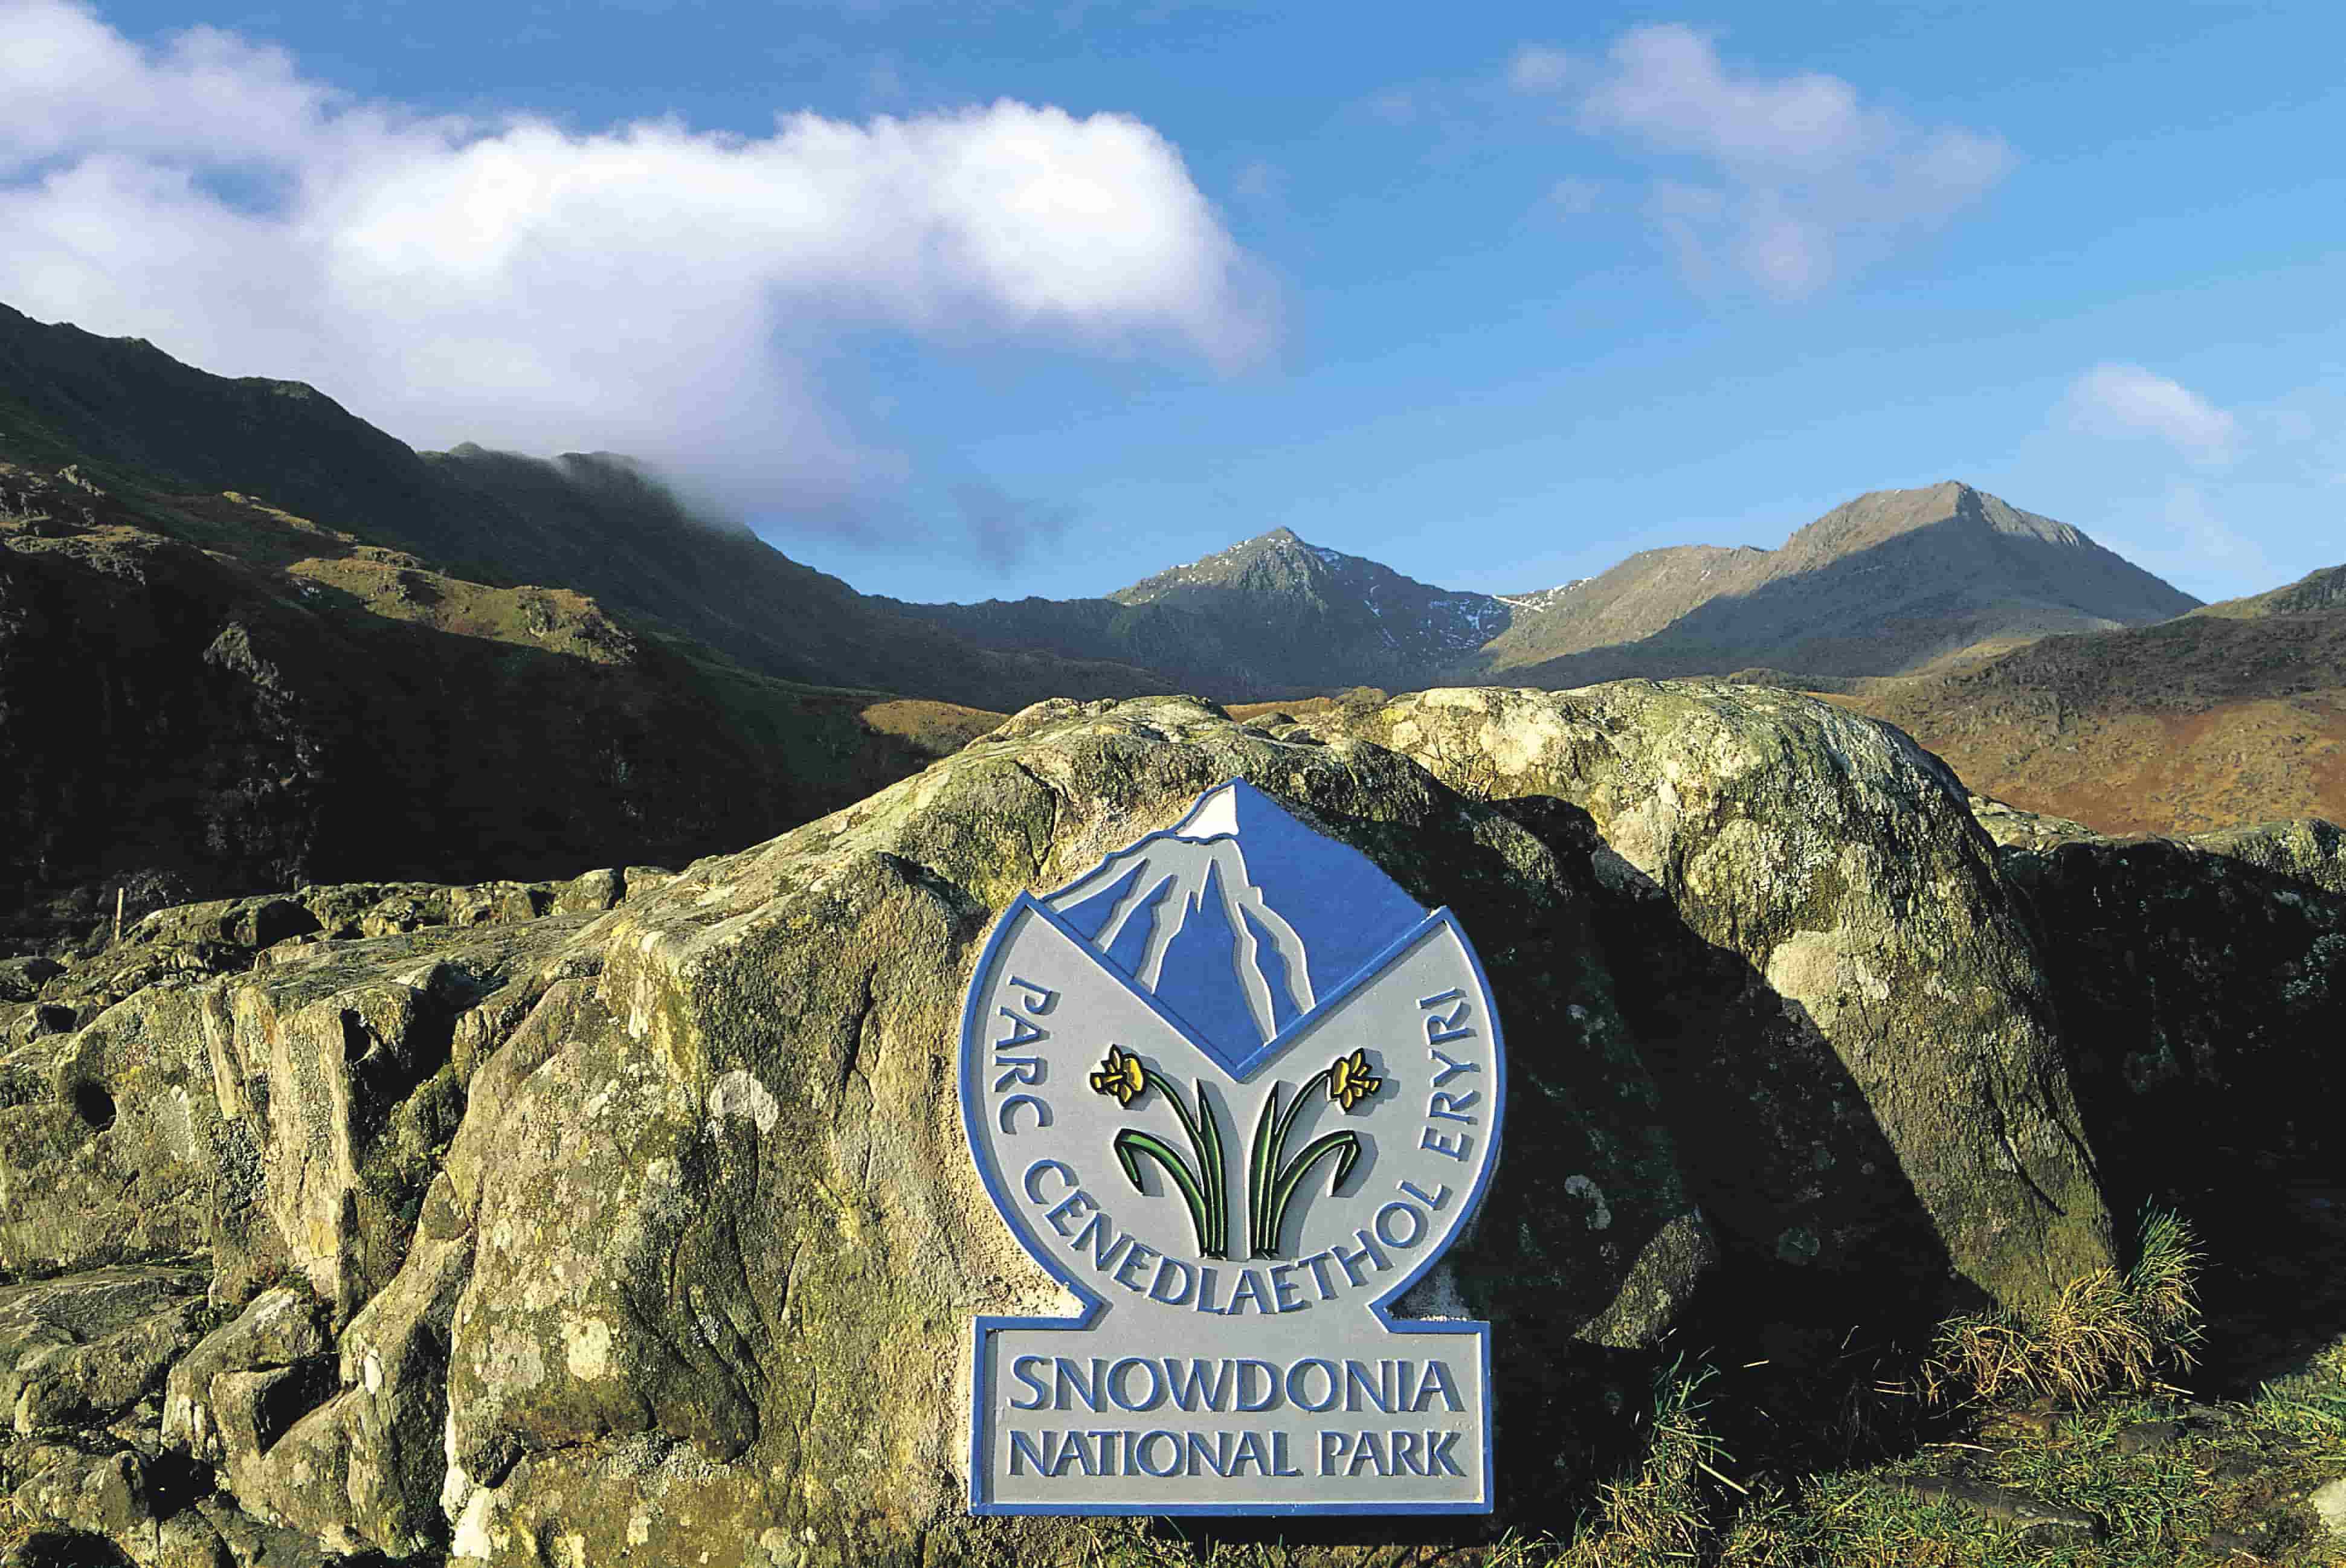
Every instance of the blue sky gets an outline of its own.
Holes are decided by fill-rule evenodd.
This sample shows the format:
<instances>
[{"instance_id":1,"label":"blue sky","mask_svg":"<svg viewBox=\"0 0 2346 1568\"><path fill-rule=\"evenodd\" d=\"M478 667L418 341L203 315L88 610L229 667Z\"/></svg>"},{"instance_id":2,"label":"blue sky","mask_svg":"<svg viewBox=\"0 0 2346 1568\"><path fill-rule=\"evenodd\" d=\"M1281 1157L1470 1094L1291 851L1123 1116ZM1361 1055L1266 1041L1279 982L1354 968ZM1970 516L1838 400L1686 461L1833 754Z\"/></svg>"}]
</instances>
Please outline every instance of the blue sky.
<instances>
[{"instance_id":1,"label":"blue sky","mask_svg":"<svg viewBox=\"0 0 2346 1568\"><path fill-rule=\"evenodd\" d=\"M215 372L305 378L407 441L632 451L670 465L791 554L871 591L923 599L1098 593L1275 525L1443 585L1509 592L1594 573L1635 549L1689 542L1767 545L1861 491L1958 478L2074 524L2203 598L2256 591L2346 558L2346 11L2329 4L2106 8L1974 5L1451 7L911 4L332 5L256 11L0 0L0 299L37 317L144 337Z\"/></svg>"}]
</instances>

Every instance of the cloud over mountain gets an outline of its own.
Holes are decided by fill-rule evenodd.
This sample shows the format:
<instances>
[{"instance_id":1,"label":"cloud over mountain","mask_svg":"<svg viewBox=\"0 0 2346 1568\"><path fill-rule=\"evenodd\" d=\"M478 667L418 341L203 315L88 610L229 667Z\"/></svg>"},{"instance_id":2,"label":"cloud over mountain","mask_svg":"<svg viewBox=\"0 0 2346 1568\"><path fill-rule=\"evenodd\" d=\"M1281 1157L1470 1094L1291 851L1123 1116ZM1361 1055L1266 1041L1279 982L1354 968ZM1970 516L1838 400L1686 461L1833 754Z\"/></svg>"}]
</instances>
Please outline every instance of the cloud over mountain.
<instances>
[{"instance_id":1,"label":"cloud over mountain","mask_svg":"<svg viewBox=\"0 0 2346 1568\"><path fill-rule=\"evenodd\" d=\"M421 446L469 439L528 450L617 448L670 462L690 453L702 484L738 504L854 508L902 480L916 461L834 405L813 368L840 332L878 328L954 341L1044 341L1086 352L1172 351L1229 369L1263 352L1272 328L1260 273L1191 179L1178 149L1137 118L1010 101L853 123L790 113L762 137L702 131L666 119L580 132L522 113L494 119L416 115L395 105L360 103L306 76L285 53L203 26L148 48L63 0L0 0L0 295L35 316L156 339L174 353L232 373L287 374L338 389L359 412Z\"/></svg>"}]
</instances>

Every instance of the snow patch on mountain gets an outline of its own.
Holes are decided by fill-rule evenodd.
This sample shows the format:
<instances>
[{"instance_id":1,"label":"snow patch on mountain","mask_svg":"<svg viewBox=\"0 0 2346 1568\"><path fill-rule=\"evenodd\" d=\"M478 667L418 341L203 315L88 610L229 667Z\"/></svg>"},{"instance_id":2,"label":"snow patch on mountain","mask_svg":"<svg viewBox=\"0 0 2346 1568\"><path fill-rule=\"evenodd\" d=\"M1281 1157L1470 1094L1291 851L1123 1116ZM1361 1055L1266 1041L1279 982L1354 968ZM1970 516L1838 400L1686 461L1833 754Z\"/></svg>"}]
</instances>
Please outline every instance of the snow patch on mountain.
<instances>
[{"instance_id":1,"label":"snow patch on mountain","mask_svg":"<svg viewBox=\"0 0 2346 1568\"><path fill-rule=\"evenodd\" d=\"M1527 594L1496 596L1497 601L1517 611L1527 613L1538 613L1554 607L1569 594L1592 580L1585 577L1571 580L1562 585Z\"/></svg>"}]
</instances>

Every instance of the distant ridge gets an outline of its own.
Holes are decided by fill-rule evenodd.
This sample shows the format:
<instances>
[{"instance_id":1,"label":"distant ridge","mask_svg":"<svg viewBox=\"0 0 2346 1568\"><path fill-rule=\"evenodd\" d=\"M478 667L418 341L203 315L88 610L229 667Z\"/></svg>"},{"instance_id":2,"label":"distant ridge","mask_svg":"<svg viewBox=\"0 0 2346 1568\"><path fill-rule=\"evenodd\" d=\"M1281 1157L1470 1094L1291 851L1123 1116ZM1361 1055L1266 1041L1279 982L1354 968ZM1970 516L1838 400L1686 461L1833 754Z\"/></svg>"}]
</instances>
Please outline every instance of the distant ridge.
<instances>
[{"instance_id":1,"label":"distant ridge","mask_svg":"<svg viewBox=\"0 0 2346 1568\"><path fill-rule=\"evenodd\" d=\"M1292 697L1363 685L1399 689L1491 681L1557 687L1634 676L1719 675L1761 667L1826 681L1915 673L1978 660L2045 635L2155 623L2191 610L2198 602L2064 524L1957 482L1861 495L1798 531L1779 550L1688 545L1640 552L1596 577L1504 596L1440 589L1278 528L1144 579L1103 598L897 606L994 649L1143 666L1188 688L1233 701Z\"/></svg>"},{"instance_id":2,"label":"distant ridge","mask_svg":"<svg viewBox=\"0 0 2346 1568\"><path fill-rule=\"evenodd\" d=\"M2198 603L2064 524L1958 483L1861 495L1797 532L1778 550L1688 545L1639 553L1594 578L1506 596L1439 588L1277 527L1101 597L919 606L865 595L773 549L740 524L699 515L631 460L607 453L537 459L467 445L419 454L301 382L212 377L143 342L42 324L0 305L0 453L148 476L190 493L243 493L489 586L552 585L586 593L654 635L696 639L752 671L803 684L935 698L1000 712L1050 697L1097 697L1183 689L1224 701L1304 697L1362 685L1397 689L1491 681L1562 687L1627 676L1722 675L1757 667L1821 682L1955 668L2046 635L2150 624L2192 610Z\"/></svg>"},{"instance_id":3,"label":"distant ridge","mask_svg":"<svg viewBox=\"0 0 2346 1568\"><path fill-rule=\"evenodd\" d=\"M1627 676L1721 674L1753 666L1831 677L1906 674L1981 657L2044 635L2155 623L2192 610L2199 602L2108 551L2072 526L2022 510L1964 484L1951 481L1923 489L1867 493L1799 530L1778 550L1690 545L1639 552L1595 579L1518 600L1510 628L1482 650L1464 673L1558 687Z\"/></svg>"},{"instance_id":4,"label":"distant ridge","mask_svg":"<svg viewBox=\"0 0 2346 1568\"><path fill-rule=\"evenodd\" d=\"M2198 616L2241 620L2268 618L2271 616L2346 610L2346 565L2320 569L2296 582L2258 595L2205 606L2190 613Z\"/></svg>"},{"instance_id":5,"label":"distant ridge","mask_svg":"<svg viewBox=\"0 0 2346 1568\"><path fill-rule=\"evenodd\" d=\"M1195 561L1164 570L1100 599L991 601L974 605L898 605L903 611L1001 651L1050 651L1070 657L1137 665L1159 672L1183 688L1229 699L1297 696L1361 685L1400 687L1430 685L1505 626L1512 612L1491 595L1445 590L1411 579L1378 563L1312 544L1281 526Z\"/></svg>"}]
</instances>

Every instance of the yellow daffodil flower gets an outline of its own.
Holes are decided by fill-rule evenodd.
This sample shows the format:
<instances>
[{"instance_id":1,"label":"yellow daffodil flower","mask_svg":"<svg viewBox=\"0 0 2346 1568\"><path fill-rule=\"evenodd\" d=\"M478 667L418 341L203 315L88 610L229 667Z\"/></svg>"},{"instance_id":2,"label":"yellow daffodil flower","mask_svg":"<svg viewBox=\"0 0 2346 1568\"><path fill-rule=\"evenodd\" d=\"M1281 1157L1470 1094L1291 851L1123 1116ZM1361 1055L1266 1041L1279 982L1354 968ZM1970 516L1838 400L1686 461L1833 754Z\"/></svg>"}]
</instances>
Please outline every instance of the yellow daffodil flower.
<instances>
[{"instance_id":1,"label":"yellow daffodil flower","mask_svg":"<svg viewBox=\"0 0 2346 1568\"><path fill-rule=\"evenodd\" d=\"M1146 1088L1145 1070L1138 1057L1122 1052L1120 1046L1111 1045L1099 1071L1090 1074L1091 1085L1096 1093L1115 1095L1121 1105L1128 1106Z\"/></svg>"},{"instance_id":2,"label":"yellow daffodil flower","mask_svg":"<svg viewBox=\"0 0 2346 1568\"><path fill-rule=\"evenodd\" d=\"M1330 1095L1346 1110L1351 1110L1360 1100L1374 1095L1382 1085L1382 1080L1370 1074L1364 1050L1355 1050L1350 1057L1339 1057L1330 1068Z\"/></svg>"}]
</instances>

